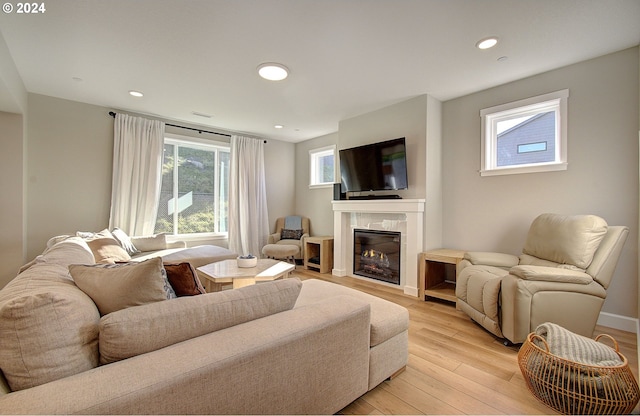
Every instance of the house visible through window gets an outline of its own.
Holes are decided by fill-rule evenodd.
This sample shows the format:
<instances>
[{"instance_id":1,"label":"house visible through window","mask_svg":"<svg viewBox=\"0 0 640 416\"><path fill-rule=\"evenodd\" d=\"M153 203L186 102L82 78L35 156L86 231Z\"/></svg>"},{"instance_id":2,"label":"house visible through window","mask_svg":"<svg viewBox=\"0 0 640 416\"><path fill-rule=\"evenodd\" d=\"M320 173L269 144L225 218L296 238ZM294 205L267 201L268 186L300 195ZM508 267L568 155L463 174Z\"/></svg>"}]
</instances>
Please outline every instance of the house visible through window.
<instances>
[{"instance_id":1,"label":"house visible through window","mask_svg":"<svg viewBox=\"0 0 640 416\"><path fill-rule=\"evenodd\" d=\"M155 229L156 233L165 233L177 235L211 233L227 234L228 220L228 193L230 153L228 144L203 142L185 138L181 139L173 136L165 138L164 149L161 193Z\"/></svg>"},{"instance_id":2,"label":"house visible through window","mask_svg":"<svg viewBox=\"0 0 640 416\"><path fill-rule=\"evenodd\" d=\"M566 122L568 89L548 94L481 110L482 128L482 166L480 171L482 176L561 170L567 170L567 145Z\"/></svg>"},{"instance_id":3,"label":"house visible through window","mask_svg":"<svg viewBox=\"0 0 640 416\"><path fill-rule=\"evenodd\" d=\"M335 145L317 149L309 150L310 160L310 187L319 187L332 186L335 180Z\"/></svg>"}]
</instances>

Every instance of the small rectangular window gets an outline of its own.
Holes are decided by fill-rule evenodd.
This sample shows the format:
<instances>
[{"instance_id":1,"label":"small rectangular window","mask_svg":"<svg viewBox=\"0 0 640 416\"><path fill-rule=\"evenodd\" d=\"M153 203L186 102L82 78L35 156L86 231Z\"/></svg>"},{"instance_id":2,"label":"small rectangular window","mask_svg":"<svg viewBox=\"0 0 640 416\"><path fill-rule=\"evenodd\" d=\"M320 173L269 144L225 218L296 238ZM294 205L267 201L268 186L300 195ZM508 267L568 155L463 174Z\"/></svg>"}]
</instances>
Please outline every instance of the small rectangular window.
<instances>
[{"instance_id":1,"label":"small rectangular window","mask_svg":"<svg viewBox=\"0 0 640 416\"><path fill-rule=\"evenodd\" d=\"M518 146L518 153L524 153L537 152L546 151L547 149L547 143L545 142L540 142L536 143L522 144Z\"/></svg>"},{"instance_id":2,"label":"small rectangular window","mask_svg":"<svg viewBox=\"0 0 640 416\"><path fill-rule=\"evenodd\" d=\"M566 128L568 89L484 109L480 111L482 128L481 157L482 166L480 172L482 176L562 170L567 170L567 126Z\"/></svg>"},{"instance_id":3,"label":"small rectangular window","mask_svg":"<svg viewBox=\"0 0 640 416\"><path fill-rule=\"evenodd\" d=\"M335 145L331 146L315 149L309 151L310 177L309 187L323 187L332 186L335 181Z\"/></svg>"}]
</instances>

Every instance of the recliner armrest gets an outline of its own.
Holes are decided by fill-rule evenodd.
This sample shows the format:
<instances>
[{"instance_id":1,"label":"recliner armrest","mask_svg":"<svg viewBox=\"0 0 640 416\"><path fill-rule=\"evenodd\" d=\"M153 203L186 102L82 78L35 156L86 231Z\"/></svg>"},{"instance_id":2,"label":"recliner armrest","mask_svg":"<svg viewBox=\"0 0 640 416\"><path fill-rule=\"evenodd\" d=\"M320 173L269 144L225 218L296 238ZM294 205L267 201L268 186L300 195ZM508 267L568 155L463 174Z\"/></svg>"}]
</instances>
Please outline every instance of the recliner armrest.
<instances>
[{"instance_id":1,"label":"recliner armrest","mask_svg":"<svg viewBox=\"0 0 640 416\"><path fill-rule=\"evenodd\" d=\"M466 252L463 257L473 265L485 265L497 267L508 268L506 269L519 265L519 259L517 256L508 254L491 252Z\"/></svg>"},{"instance_id":2,"label":"recliner armrest","mask_svg":"<svg viewBox=\"0 0 640 416\"><path fill-rule=\"evenodd\" d=\"M570 269L553 267L524 265L525 266L515 266L510 269L510 274L518 277L524 280L556 282L561 283L574 283L587 285L593 282L592 276L582 271L574 270Z\"/></svg>"}]
</instances>

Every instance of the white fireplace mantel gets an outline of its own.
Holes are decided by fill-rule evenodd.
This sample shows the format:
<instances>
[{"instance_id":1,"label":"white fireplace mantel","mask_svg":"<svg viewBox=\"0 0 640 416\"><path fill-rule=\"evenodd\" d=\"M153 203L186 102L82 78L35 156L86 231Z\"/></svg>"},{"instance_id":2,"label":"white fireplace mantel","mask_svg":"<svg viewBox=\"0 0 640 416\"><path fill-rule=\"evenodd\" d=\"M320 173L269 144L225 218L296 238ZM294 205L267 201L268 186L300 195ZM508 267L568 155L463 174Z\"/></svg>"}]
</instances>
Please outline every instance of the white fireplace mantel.
<instances>
[{"instance_id":1,"label":"white fireplace mantel","mask_svg":"<svg viewBox=\"0 0 640 416\"><path fill-rule=\"evenodd\" d=\"M405 294L417 297L419 296L418 283L418 255L422 251L423 237L423 222L425 199L376 199L374 200L347 200L333 201L334 221L334 267L331 273L338 276L351 276L387 285L387 283L353 275L353 228L351 218L352 214L382 214L405 215L406 226L402 229L403 253L401 257L400 284Z\"/></svg>"}]
</instances>

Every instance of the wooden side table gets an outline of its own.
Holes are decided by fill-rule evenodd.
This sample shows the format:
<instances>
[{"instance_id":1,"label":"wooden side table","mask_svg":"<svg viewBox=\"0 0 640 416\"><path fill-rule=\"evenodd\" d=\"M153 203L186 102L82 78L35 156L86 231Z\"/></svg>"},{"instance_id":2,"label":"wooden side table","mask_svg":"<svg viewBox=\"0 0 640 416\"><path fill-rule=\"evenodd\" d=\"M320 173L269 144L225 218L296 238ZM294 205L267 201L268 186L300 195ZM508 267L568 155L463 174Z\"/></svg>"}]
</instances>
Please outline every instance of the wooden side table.
<instances>
[{"instance_id":1,"label":"wooden side table","mask_svg":"<svg viewBox=\"0 0 640 416\"><path fill-rule=\"evenodd\" d=\"M453 302L456 302L455 289L455 268L453 271L454 280L447 280L447 267L457 267L458 264L464 257L465 250L445 249L438 249L419 253L419 297L425 301L427 296Z\"/></svg>"},{"instance_id":2,"label":"wooden side table","mask_svg":"<svg viewBox=\"0 0 640 416\"><path fill-rule=\"evenodd\" d=\"M306 237L304 245L304 265L305 269L316 269L321 273L330 273L333 267L333 236L315 236L313 237Z\"/></svg>"}]
</instances>

